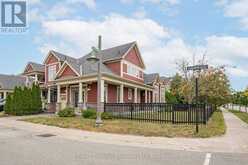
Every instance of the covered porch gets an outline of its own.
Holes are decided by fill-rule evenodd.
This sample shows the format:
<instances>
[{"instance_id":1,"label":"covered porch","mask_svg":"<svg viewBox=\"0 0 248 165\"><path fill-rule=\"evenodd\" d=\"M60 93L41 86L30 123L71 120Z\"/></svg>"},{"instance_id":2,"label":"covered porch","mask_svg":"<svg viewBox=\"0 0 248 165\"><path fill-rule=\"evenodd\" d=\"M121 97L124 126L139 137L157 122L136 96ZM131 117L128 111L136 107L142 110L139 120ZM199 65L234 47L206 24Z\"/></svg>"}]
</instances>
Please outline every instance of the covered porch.
<instances>
[{"instance_id":1,"label":"covered porch","mask_svg":"<svg viewBox=\"0 0 248 165\"><path fill-rule=\"evenodd\" d=\"M58 82L54 85L48 86L47 98L49 107L49 111L55 112L65 108L66 107L72 107L78 110L84 110L88 108L96 108L97 102L97 78L91 79L85 79L70 81L64 81ZM148 103L153 102L153 96L151 87L136 83L127 82L113 79L107 77L103 77L101 81L101 87L102 91L101 98L101 102L110 103Z\"/></svg>"}]
</instances>

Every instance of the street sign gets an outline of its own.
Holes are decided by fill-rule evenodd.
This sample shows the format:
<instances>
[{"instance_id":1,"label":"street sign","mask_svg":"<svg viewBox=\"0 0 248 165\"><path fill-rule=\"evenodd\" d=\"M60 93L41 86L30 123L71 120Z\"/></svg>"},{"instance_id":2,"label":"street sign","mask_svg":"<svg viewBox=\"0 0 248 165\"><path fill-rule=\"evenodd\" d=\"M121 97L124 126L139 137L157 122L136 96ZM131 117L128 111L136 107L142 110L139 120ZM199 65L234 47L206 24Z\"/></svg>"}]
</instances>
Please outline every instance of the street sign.
<instances>
[{"instance_id":1,"label":"street sign","mask_svg":"<svg viewBox=\"0 0 248 165\"><path fill-rule=\"evenodd\" d=\"M187 70L200 71L201 70L208 69L208 65L193 65L195 66L191 66L187 67Z\"/></svg>"}]
</instances>

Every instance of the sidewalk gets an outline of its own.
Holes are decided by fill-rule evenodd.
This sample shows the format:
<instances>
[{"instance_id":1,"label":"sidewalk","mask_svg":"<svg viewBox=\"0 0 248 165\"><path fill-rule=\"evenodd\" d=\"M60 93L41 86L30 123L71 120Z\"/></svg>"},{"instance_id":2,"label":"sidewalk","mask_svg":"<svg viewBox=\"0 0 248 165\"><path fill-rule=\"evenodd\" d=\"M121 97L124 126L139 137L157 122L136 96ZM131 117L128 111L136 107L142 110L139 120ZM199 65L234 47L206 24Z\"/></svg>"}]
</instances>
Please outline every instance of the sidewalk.
<instances>
[{"instance_id":1,"label":"sidewalk","mask_svg":"<svg viewBox=\"0 0 248 165\"><path fill-rule=\"evenodd\" d=\"M223 112L227 127L227 131L225 135L221 137L217 137L205 139L195 138L175 138L153 137L147 137L128 135L122 135L102 133L98 133L78 130L72 129L67 129L50 126L34 124L15 120L18 118L0 118L0 126L3 127L18 129L30 132L34 136L47 133L55 134L57 137L62 138L79 141L100 143L131 146L153 148L167 149L180 150L195 151L208 152L219 152L242 153L248 153L248 125L243 122L231 113L223 109Z\"/></svg>"}]
</instances>

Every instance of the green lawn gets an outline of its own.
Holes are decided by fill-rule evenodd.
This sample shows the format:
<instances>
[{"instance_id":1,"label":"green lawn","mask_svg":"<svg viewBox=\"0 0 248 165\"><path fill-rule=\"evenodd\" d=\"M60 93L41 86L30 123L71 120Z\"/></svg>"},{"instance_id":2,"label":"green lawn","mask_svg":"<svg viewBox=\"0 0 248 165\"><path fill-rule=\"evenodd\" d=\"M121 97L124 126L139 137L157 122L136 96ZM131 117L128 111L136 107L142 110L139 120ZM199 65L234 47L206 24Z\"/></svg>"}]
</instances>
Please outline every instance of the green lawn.
<instances>
[{"instance_id":1,"label":"green lawn","mask_svg":"<svg viewBox=\"0 0 248 165\"><path fill-rule=\"evenodd\" d=\"M217 111L212 116L207 125L200 125L200 130L198 134L195 133L195 125L180 125L164 124L154 123L142 122L126 120L104 120L104 124L101 128L95 127L95 120L89 119L85 119L81 117L64 118L56 117L37 117L25 119L23 121L31 122L34 123L47 125L56 126L64 128L73 128L90 131L101 132L113 133L124 134L129 134L147 136L151 136L174 137L201 137L203 138L216 136L220 136L224 134L226 129L222 113L223 112Z\"/></svg>"},{"instance_id":2,"label":"green lawn","mask_svg":"<svg viewBox=\"0 0 248 165\"><path fill-rule=\"evenodd\" d=\"M230 110L232 113L238 117L243 121L247 123L248 123L248 113L236 111L234 110Z\"/></svg>"}]
</instances>

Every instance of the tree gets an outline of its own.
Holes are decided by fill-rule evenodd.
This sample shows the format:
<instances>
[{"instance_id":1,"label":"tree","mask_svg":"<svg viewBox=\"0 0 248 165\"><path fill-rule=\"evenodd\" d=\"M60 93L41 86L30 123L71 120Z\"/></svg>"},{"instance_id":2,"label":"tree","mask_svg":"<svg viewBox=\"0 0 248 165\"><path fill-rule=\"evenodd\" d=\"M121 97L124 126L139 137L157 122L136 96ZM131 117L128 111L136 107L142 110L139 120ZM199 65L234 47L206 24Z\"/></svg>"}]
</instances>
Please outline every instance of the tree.
<instances>
[{"instance_id":1,"label":"tree","mask_svg":"<svg viewBox=\"0 0 248 165\"><path fill-rule=\"evenodd\" d=\"M178 103L177 99L170 91L166 91L165 93L165 97L166 103L169 103L173 104Z\"/></svg>"},{"instance_id":2,"label":"tree","mask_svg":"<svg viewBox=\"0 0 248 165\"><path fill-rule=\"evenodd\" d=\"M200 74L200 85L199 92L200 100L203 102L207 101L206 102L218 105L222 105L227 103L230 101L231 97L230 83L228 79L224 69L222 68L211 68L206 72L204 72Z\"/></svg>"},{"instance_id":3,"label":"tree","mask_svg":"<svg viewBox=\"0 0 248 165\"><path fill-rule=\"evenodd\" d=\"M18 115L26 115L40 113L42 109L41 94L41 92L39 86L35 85L33 85L32 88L24 87L25 88L17 87L14 89L14 93L12 95L8 95L5 106L5 111L7 114Z\"/></svg>"},{"instance_id":4,"label":"tree","mask_svg":"<svg viewBox=\"0 0 248 165\"><path fill-rule=\"evenodd\" d=\"M172 94L185 103L191 103L195 101L196 100L195 95L195 76L199 76L199 96L198 98L201 103L210 103L218 105L221 105L229 102L231 97L230 83L225 73L225 69L223 67L219 67L215 68L211 67L208 70L195 73L191 74L186 70L188 63L184 59L181 64L177 63L181 76L177 73L174 77L171 84L171 90Z\"/></svg>"}]
</instances>

